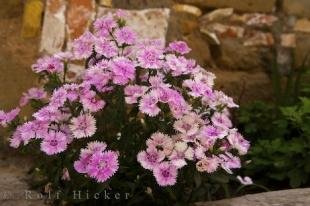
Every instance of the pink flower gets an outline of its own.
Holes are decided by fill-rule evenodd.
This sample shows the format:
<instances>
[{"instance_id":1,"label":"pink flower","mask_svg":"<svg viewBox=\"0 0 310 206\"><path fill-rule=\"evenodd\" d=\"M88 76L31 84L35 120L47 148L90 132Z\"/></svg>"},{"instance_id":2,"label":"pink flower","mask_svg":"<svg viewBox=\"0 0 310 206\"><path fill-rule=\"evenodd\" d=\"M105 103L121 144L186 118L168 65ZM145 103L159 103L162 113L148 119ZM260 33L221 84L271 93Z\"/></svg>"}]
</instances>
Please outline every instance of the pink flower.
<instances>
[{"instance_id":1,"label":"pink flower","mask_svg":"<svg viewBox=\"0 0 310 206\"><path fill-rule=\"evenodd\" d=\"M176 52L180 54L185 54L190 52L191 50L188 46L186 42L182 41L173 41L175 42L171 42L169 45L169 49L167 49L175 52Z\"/></svg>"},{"instance_id":2,"label":"pink flower","mask_svg":"<svg viewBox=\"0 0 310 206\"><path fill-rule=\"evenodd\" d=\"M232 155L231 153L227 152L224 154L219 155L220 161L221 166L227 173L232 174L231 168L232 169L240 168L241 166L240 158Z\"/></svg>"},{"instance_id":3,"label":"pink flower","mask_svg":"<svg viewBox=\"0 0 310 206\"><path fill-rule=\"evenodd\" d=\"M153 173L157 182L160 186L171 186L175 184L177 180L177 169L175 166L168 162L163 162L153 169Z\"/></svg>"},{"instance_id":4,"label":"pink flower","mask_svg":"<svg viewBox=\"0 0 310 206\"><path fill-rule=\"evenodd\" d=\"M0 110L0 125L4 127L5 127L10 123L18 116L20 112L20 108L16 107L18 108L13 109L10 111L6 113L4 111Z\"/></svg>"},{"instance_id":5,"label":"pink flower","mask_svg":"<svg viewBox=\"0 0 310 206\"><path fill-rule=\"evenodd\" d=\"M101 152L105 150L107 148L107 144L103 142L95 141L91 141L93 142L89 142L87 145L87 149L88 149L93 152L97 152L97 151Z\"/></svg>"},{"instance_id":6,"label":"pink flower","mask_svg":"<svg viewBox=\"0 0 310 206\"><path fill-rule=\"evenodd\" d=\"M63 71L64 66L62 62L57 58L52 56L46 56L37 60L37 62L33 65L32 66L32 70L37 73L44 72L44 71L50 73L58 73L62 71Z\"/></svg>"},{"instance_id":7,"label":"pink flower","mask_svg":"<svg viewBox=\"0 0 310 206\"><path fill-rule=\"evenodd\" d=\"M118 25L111 15L109 15L101 18L98 18L94 23L94 28L97 36L102 37L107 37L112 30L114 28Z\"/></svg>"},{"instance_id":8,"label":"pink flower","mask_svg":"<svg viewBox=\"0 0 310 206\"><path fill-rule=\"evenodd\" d=\"M54 90L52 97L50 99L50 104L52 107L57 108L63 106L65 102L67 99L67 91L62 87L58 88L60 89Z\"/></svg>"},{"instance_id":9,"label":"pink flower","mask_svg":"<svg viewBox=\"0 0 310 206\"><path fill-rule=\"evenodd\" d=\"M137 99L142 96L143 96L146 91L147 91L148 87L144 86L136 85L127 85L124 90L125 96L126 94L125 100L127 104L132 104L137 103Z\"/></svg>"},{"instance_id":10,"label":"pink flower","mask_svg":"<svg viewBox=\"0 0 310 206\"><path fill-rule=\"evenodd\" d=\"M71 119L70 129L72 132L74 137L77 138L89 137L95 134L96 130L96 121L94 117L89 114L82 114L79 116Z\"/></svg>"},{"instance_id":11,"label":"pink flower","mask_svg":"<svg viewBox=\"0 0 310 206\"><path fill-rule=\"evenodd\" d=\"M161 151L159 151L154 148L149 148L145 151L142 151L138 153L137 158L138 162L140 163L142 167L149 170L153 170L165 157L164 153Z\"/></svg>"},{"instance_id":12,"label":"pink flower","mask_svg":"<svg viewBox=\"0 0 310 206\"><path fill-rule=\"evenodd\" d=\"M145 95L144 95L140 101L139 104L139 108L141 112L147 114L152 117L156 116L161 111L157 105L158 101L158 97L152 94L153 93L149 93Z\"/></svg>"},{"instance_id":13,"label":"pink flower","mask_svg":"<svg viewBox=\"0 0 310 206\"><path fill-rule=\"evenodd\" d=\"M203 127L201 131L200 135L204 136L206 138L216 139L220 139L224 138L227 134L227 131L222 129L223 128L216 127L212 125L208 125L208 126Z\"/></svg>"},{"instance_id":14,"label":"pink flower","mask_svg":"<svg viewBox=\"0 0 310 206\"><path fill-rule=\"evenodd\" d=\"M197 117L194 115L185 115L180 119L175 122L173 126L175 130L176 130L182 133L183 134L190 136L196 134L198 132L199 128L199 123L197 121Z\"/></svg>"},{"instance_id":15,"label":"pink flower","mask_svg":"<svg viewBox=\"0 0 310 206\"><path fill-rule=\"evenodd\" d=\"M21 137L21 132L20 130L21 126L18 126L16 130L14 132L12 136L9 141L10 142L10 146L14 148L18 148L23 141Z\"/></svg>"},{"instance_id":16,"label":"pink flower","mask_svg":"<svg viewBox=\"0 0 310 206\"><path fill-rule=\"evenodd\" d=\"M78 84L72 83L71 84L67 84L63 85L63 87L66 91L66 96L69 101L74 101L78 99L79 95L79 89L80 89Z\"/></svg>"},{"instance_id":17,"label":"pink flower","mask_svg":"<svg viewBox=\"0 0 310 206\"><path fill-rule=\"evenodd\" d=\"M153 133L149 139L147 139L146 144L149 148L155 148L158 150L163 151L165 155L169 155L172 151L174 146L172 139L167 135L160 132L155 132L157 133Z\"/></svg>"},{"instance_id":18,"label":"pink flower","mask_svg":"<svg viewBox=\"0 0 310 206\"><path fill-rule=\"evenodd\" d=\"M29 141L30 140L34 138L41 139L39 138L44 138L48 132L49 123L45 122L38 121L34 120L36 121L27 122L22 125L21 125L20 129L21 135L22 141L23 139L24 144L27 144Z\"/></svg>"},{"instance_id":19,"label":"pink flower","mask_svg":"<svg viewBox=\"0 0 310 206\"><path fill-rule=\"evenodd\" d=\"M117 43L121 44L125 44L130 45L134 44L136 39L136 33L130 28L125 26L125 27L120 28L115 31L115 35L117 42Z\"/></svg>"},{"instance_id":20,"label":"pink flower","mask_svg":"<svg viewBox=\"0 0 310 206\"><path fill-rule=\"evenodd\" d=\"M95 49L98 53L103 55L107 58L110 58L116 56L118 54L118 50L117 46L116 46L114 41L112 41L104 39L101 39L97 40L95 45Z\"/></svg>"},{"instance_id":21,"label":"pink flower","mask_svg":"<svg viewBox=\"0 0 310 206\"><path fill-rule=\"evenodd\" d=\"M214 156L212 157L206 157L202 159L196 163L196 167L199 172L203 172L212 173L216 171L218 167L220 162L218 158L219 157Z\"/></svg>"},{"instance_id":22,"label":"pink flower","mask_svg":"<svg viewBox=\"0 0 310 206\"><path fill-rule=\"evenodd\" d=\"M75 161L74 163L74 167L77 172L82 173L87 173L87 169L86 168L90 161L91 156L95 153L98 152L103 152L106 148L107 147L106 143L102 142L94 141L93 142L89 142L86 149L82 149L81 151L79 160Z\"/></svg>"},{"instance_id":23,"label":"pink flower","mask_svg":"<svg viewBox=\"0 0 310 206\"><path fill-rule=\"evenodd\" d=\"M233 148L237 149L240 155L245 155L249 149L250 148L250 144L249 141L245 140L242 135L238 132L237 131L236 129L232 129L231 131L230 129L230 133L227 138L230 144Z\"/></svg>"},{"instance_id":24,"label":"pink flower","mask_svg":"<svg viewBox=\"0 0 310 206\"><path fill-rule=\"evenodd\" d=\"M43 99L47 97L47 93L43 90L45 89L39 88L32 88L27 91L28 92L23 93L23 95L21 99L20 100L20 106L25 106L29 101L30 100L38 100Z\"/></svg>"},{"instance_id":25,"label":"pink flower","mask_svg":"<svg viewBox=\"0 0 310 206\"><path fill-rule=\"evenodd\" d=\"M225 129L230 128L232 127L232 123L226 114L224 113L215 112L212 117L211 120L213 124L214 125L218 127L224 128Z\"/></svg>"},{"instance_id":26,"label":"pink flower","mask_svg":"<svg viewBox=\"0 0 310 206\"><path fill-rule=\"evenodd\" d=\"M140 66L144 68L147 68L158 69L162 67L162 63L163 63L161 59L162 57L162 51L159 50L151 47L143 49L142 49L137 52L137 58Z\"/></svg>"},{"instance_id":27,"label":"pink flower","mask_svg":"<svg viewBox=\"0 0 310 206\"><path fill-rule=\"evenodd\" d=\"M41 150L47 154L49 155L53 155L64 151L67 149L67 138L65 134L61 132L50 131L50 132L46 135L41 143Z\"/></svg>"},{"instance_id":28,"label":"pink flower","mask_svg":"<svg viewBox=\"0 0 310 206\"><path fill-rule=\"evenodd\" d=\"M98 91L101 91L108 83L111 78L111 73L109 72L103 71L103 69L96 67L86 70L83 76L84 84L87 85L91 85L95 86Z\"/></svg>"},{"instance_id":29,"label":"pink flower","mask_svg":"<svg viewBox=\"0 0 310 206\"><path fill-rule=\"evenodd\" d=\"M42 107L40 110L33 114L33 117L40 121L53 121L57 120L61 116L61 112L59 110L52 106L48 105L49 106Z\"/></svg>"},{"instance_id":30,"label":"pink flower","mask_svg":"<svg viewBox=\"0 0 310 206\"><path fill-rule=\"evenodd\" d=\"M102 109L104 108L105 104L106 104L104 100L102 100L95 96L83 96L80 101L81 101L81 102L83 106L84 110L91 112L97 112Z\"/></svg>"},{"instance_id":31,"label":"pink flower","mask_svg":"<svg viewBox=\"0 0 310 206\"><path fill-rule=\"evenodd\" d=\"M135 77L135 67L132 61L125 57L118 57L114 59L113 60L111 63L111 68L113 75L113 83L120 85L125 85L129 81L134 79Z\"/></svg>"},{"instance_id":32,"label":"pink flower","mask_svg":"<svg viewBox=\"0 0 310 206\"><path fill-rule=\"evenodd\" d=\"M73 47L73 53L75 58L80 59L87 58L92 54L95 38L93 35L93 34L88 31L78 38L79 39L74 40L72 47Z\"/></svg>"},{"instance_id":33,"label":"pink flower","mask_svg":"<svg viewBox=\"0 0 310 206\"><path fill-rule=\"evenodd\" d=\"M237 178L240 182L241 184L246 185L252 185L253 183L252 179L250 177L246 176L243 178L241 176L237 176Z\"/></svg>"},{"instance_id":34,"label":"pink flower","mask_svg":"<svg viewBox=\"0 0 310 206\"><path fill-rule=\"evenodd\" d=\"M105 151L103 152L95 152L91 157L87 166L87 174L91 177L96 179L96 181L101 183L106 181L108 179L113 176L118 169L119 168L118 157L117 153L113 151Z\"/></svg>"}]
</instances>

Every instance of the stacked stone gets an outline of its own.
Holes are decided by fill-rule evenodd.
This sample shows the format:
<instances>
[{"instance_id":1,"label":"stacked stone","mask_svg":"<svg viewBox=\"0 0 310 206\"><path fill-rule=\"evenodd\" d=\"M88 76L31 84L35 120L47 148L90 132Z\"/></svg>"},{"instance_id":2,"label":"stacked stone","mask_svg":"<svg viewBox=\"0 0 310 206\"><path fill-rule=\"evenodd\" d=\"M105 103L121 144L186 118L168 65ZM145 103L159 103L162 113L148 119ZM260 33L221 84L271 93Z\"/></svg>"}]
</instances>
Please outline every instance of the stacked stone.
<instances>
[{"instance_id":1,"label":"stacked stone","mask_svg":"<svg viewBox=\"0 0 310 206\"><path fill-rule=\"evenodd\" d=\"M142 37L155 38L170 41L178 39L186 41L192 49L189 57L196 59L198 63L212 71L218 76L217 85L241 102L259 98L266 99L270 98L271 84L267 74L275 62L281 67L284 73L295 67L300 66L310 48L310 0L304 0L204 0L102 0L98 1L92 0L46 0L45 16L42 34L41 51L48 53L69 49L71 41L88 29L95 17L99 17L118 8L129 10L129 23ZM73 64L74 72L82 72L83 68Z\"/></svg>"}]
</instances>

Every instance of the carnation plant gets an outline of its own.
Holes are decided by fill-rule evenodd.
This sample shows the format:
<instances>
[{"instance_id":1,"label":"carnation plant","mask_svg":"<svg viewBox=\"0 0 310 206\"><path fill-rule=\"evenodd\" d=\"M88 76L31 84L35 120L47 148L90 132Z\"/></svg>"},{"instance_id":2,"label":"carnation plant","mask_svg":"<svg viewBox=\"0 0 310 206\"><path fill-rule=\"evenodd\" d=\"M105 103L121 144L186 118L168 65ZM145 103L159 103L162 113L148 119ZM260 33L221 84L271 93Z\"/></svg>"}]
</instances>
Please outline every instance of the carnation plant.
<instances>
[{"instance_id":1,"label":"carnation plant","mask_svg":"<svg viewBox=\"0 0 310 206\"><path fill-rule=\"evenodd\" d=\"M250 145L234 127L230 119L229 109L239 107L221 91L213 89L215 75L201 67L192 59L187 59L184 55L191 51L185 42L177 41L171 43L165 48L160 40L140 39L130 27L126 26L123 12L119 11L115 15L110 14L94 21L93 32L88 31L72 43L72 50L41 58L32 66L33 71L38 74L44 83L44 88L32 88L22 96L19 107L9 112L0 112L1 125L14 129L9 145L17 149L25 145L40 156L40 161L36 161L34 173L39 173L44 184L48 182L49 190L61 191L61 199L56 201L90 205L95 202L108 202L112 204L119 204L123 201L130 205L149 202L164 205L175 203L186 203L208 199L219 186L213 188L211 182L216 180L212 174L216 174L219 182L225 182L227 178L224 173L232 174L233 170L241 167L241 156L246 154ZM71 62L85 62L85 71L76 82L68 82L65 75ZM83 196L78 200L71 195L74 190L86 191L90 194L102 194L107 191L121 194L128 193L129 197L111 198L107 199L101 195L99 199ZM29 119L17 118L21 107L30 103L35 111ZM238 178L245 184L252 183L249 178Z\"/></svg>"}]
</instances>

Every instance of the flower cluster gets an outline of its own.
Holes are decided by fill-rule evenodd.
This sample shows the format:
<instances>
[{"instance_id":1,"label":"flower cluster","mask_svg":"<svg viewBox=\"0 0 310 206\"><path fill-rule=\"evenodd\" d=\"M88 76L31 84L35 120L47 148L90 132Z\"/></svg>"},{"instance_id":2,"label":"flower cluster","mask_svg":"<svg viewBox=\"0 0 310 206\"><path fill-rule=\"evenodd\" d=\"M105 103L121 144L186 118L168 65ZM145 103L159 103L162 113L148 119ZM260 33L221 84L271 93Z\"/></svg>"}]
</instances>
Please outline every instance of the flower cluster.
<instances>
[{"instance_id":1,"label":"flower cluster","mask_svg":"<svg viewBox=\"0 0 310 206\"><path fill-rule=\"evenodd\" d=\"M211 173L221 168L232 174L232 169L241 167L239 155L246 155L250 145L233 126L229 116L229 109L238 107L230 97L226 96L223 92L213 89L215 75L203 69L192 59L188 59L184 56L191 50L184 41L171 42L166 49L159 40L139 40L135 32L129 27L125 25L123 12L117 12L115 16L111 14L94 21L94 34L88 31L73 42L72 51L59 53L52 56L39 59L32 67L35 72L48 77L65 72L69 61L85 61L86 69L81 79L74 83L66 83L64 74L63 82L49 95L42 89L33 88L23 95L20 105L24 106L30 100L37 100L46 99L44 106L32 115L32 119L18 126L11 139L11 146L17 148L22 144L26 145L32 140L40 140L41 150L48 155L55 155L70 149L71 142L93 137L98 131L97 115L104 115L104 109L107 105L106 94L113 94L117 89L122 88L126 104L137 107L140 113L137 118L152 118L158 121L166 121L171 128L169 133L154 132L146 142L147 148L137 154L137 159L142 167L152 172L158 184L162 186L174 185L177 181L178 171L187 165L189 160L195 162L197 171ZM123 155L112 151L106 150L107 144L95 141L88 144L86 148L81 149L80 158L74 164L75 171L85 174L99 182L103 182L110 178L118 169L118 157ZM14 119L19 110L14 110L8 113L0 112L0 120L2 125L6 125Z\"/></svg>"},{"instance_id":2,"label":"flower cluster","mask_svg":"<svg viewBox=\"0 0 310 206\"><path fill-rule=\"evenodd\" d=\"M117 171L119 166L118 163L118 155L115 151L106 150L107 145L105 143L101 142L95 142L97 141L88 143L87 148L81 150L80 156L78 160L74 162L74 167L79 173L86 174L92 178L93 178L98 182L104 182L112 176L113 176L116 171Z\"/></svg>"}]
</instances>

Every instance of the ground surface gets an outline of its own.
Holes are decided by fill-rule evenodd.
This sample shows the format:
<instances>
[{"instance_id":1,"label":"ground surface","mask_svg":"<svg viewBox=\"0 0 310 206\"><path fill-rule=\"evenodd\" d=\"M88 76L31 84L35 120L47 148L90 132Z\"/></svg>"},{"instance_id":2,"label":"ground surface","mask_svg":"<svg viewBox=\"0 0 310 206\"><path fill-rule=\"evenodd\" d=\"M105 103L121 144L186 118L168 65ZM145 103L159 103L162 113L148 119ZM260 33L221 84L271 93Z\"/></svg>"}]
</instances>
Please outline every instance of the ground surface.
<instances>
[{"instance_id":1,"label":"ground surface","mask_svg":"<svg viewBox=\"0 0 310 206\"><path fill-rule=\"evenodd\" d=\"M12 2L16 1L21 2L20 0L12 0L8 1L1 1L0 12L0 23L1 27L0 32L0 109L10 109L15 107L21 94L29 88L35 85L36 79L30 68L31 65L35 60L38 54L38 46L39 38L24 39L21 37L22 19L22 10L23 12L22 4L15 4Z\"/></svg>"},{"instance_id":2,"label":"ground surface","mask_svg":"<svg viewBox=\"0 0 310 206\"><path fill-rule=\"evenodd\" d=\"M11 109L17 106L18 101L22 93L36 84L36 78L29 67L35 60L38 54L37 50L38 46L39 38L25 39L21 38L22 18L22 5L20 0L10 0L8 1L1 1L0 12L0 23L1 27L0 32L0 109ZM26 194L29 190L28 184L26 183L27 175L31 162L28 158L18 155L1 147L0 152L0 206L42 206L44 202L36 200L25 201ZM1 143L5 142L4 137L0 132ZM36 193L32 191L31 193L35 195Z\"/></svg>"}]
</instances>

